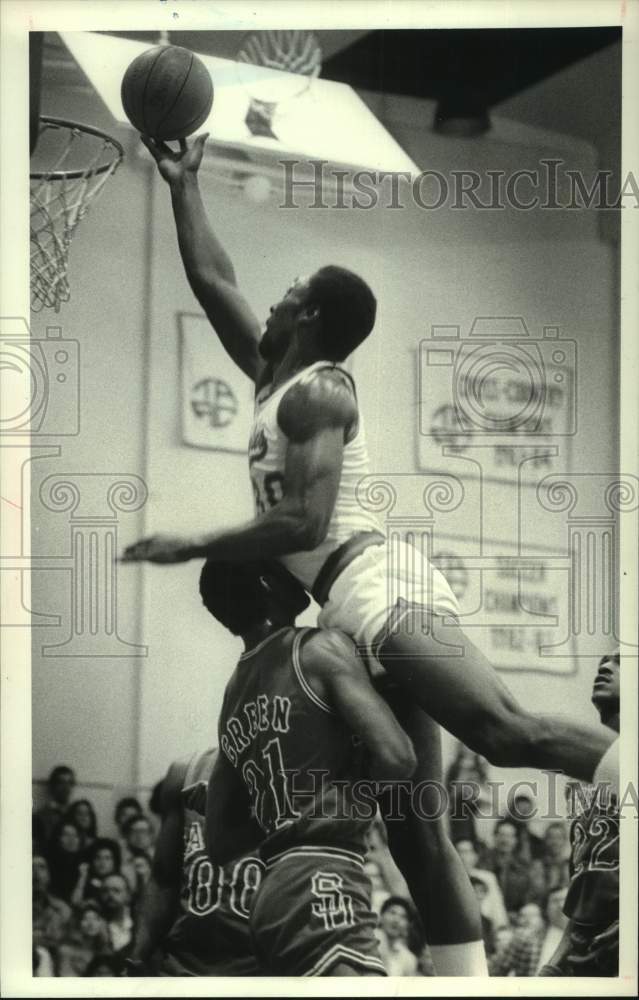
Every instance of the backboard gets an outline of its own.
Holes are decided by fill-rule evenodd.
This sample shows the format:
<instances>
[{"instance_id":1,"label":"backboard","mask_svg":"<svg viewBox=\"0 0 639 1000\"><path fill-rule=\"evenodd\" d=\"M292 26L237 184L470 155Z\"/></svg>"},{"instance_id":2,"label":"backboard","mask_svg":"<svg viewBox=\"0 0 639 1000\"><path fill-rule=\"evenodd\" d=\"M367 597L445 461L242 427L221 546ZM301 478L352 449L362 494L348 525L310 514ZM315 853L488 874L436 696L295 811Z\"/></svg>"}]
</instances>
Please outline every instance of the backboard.
<instances>
[{"instance_id":1,"label":"backboard","mask_svg":"<svg viewBox=\"0 0 639 1000\"><path fill-rule=\"evenodd\" d=\"M210 143L233 149L250 158L276 160L282 156L325 160L332 164L382 171L404 171L414 175L420 173L418 168L350 86L319 78L300 94L279 104L273 135L253 134L246 120L252 100L251 88L247 86L247 65L198 52L211 74L215 92L212 114L200 130L210 132ZM62 39L117 122L128 124L120 96L120 84L125 71L131 61L148 47L148 43L95 33L61 32ZM261 67L250 67L264 81L264 75L273 74L274 91L287 92L286 79L296 75Z\"/></svg>"}]
</instances>

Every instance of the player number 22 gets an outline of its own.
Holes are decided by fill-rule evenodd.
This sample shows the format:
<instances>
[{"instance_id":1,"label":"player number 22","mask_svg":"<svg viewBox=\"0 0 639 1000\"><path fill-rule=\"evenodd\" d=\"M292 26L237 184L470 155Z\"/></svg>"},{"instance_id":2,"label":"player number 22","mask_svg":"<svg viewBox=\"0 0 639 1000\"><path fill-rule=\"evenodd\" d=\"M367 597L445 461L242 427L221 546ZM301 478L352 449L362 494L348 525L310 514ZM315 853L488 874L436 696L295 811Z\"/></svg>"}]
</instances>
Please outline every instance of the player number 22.
<instances>
[{"instance_id":1,"label":"player number 22","mask_svg":"<svg viewBox=\"0 0 639 1000\"><path fill-rule=\"evenodd\" d=\"M586 829L581 821L576 821L573 833L574 842L573 851L573 877L587 871L609 871L618 869L618 855L613 849L619 839L618 824L607 817L595 816Z\"/></svg>"}]
</instances>

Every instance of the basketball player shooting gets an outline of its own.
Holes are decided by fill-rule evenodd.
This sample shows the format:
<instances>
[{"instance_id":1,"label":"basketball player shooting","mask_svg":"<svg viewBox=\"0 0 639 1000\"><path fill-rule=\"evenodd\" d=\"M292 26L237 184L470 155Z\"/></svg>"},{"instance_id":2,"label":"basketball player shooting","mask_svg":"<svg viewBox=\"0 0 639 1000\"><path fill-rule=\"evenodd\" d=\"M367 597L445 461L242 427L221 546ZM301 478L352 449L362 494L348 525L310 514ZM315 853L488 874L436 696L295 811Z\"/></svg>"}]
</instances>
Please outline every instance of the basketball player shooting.
<instances>
[{"instance_id":1,"label":"basketball player shooting","mask_svg":"<svg viewBox=\"0 0 639 1000\"><path fill-rule=\"evenodd\" d=\"M323 606L317 624L344 630L445 728L495 765L561 769L581 780L590 780L613 737L563 717L535 715L518 705L491 665L458 626L447 624L444 640L462 651L458 656L447 655L436 637L438 619L459 614L458 603L442 574L431 566L422 578L430 582L430 593L419 593L410 580L398 581L397 593L404 590L411 606L389 608L384 538L374 518L356 501L357 482L369 472L363 424L351 377L339 366L372 331L376 308L374 296L362 279L340 267L324 267L307 279L297 279L271 311L262 336L259 322L237 286L233 265L209 225L197 178L206 135L175 153L165 144L143 138L170 187L180 250L189 282L227 352L256 385L256 419L249 449L249 460L257 517L244 527L191 539L157 535L128 547L123 560L171 563L198 558L235 561L278 557Z\"/></svg>"},{"instance_id":2,"label":"basketball player shooting","mask_svg":"<svg viewBox=\"0 0 639 1000\"><path fill-rule=\"evenodd\" d=\"M179 562L199 557L231 562L278 557L320 604L319 626L343 630L389 678L438 723L497 767L529 766L562 771L590 782L613 739L603 728L585 726L564 717L533 714L518 704L487 659L455 623L460 608L443 574L428 564L415 576L390 581L383 536L373 515L361 508L356 496L357 484L369 471L363 424L352 379L340 365L373 331L377 301L364 281L343 267L325 266L308 278L298 278L271 311L264 330L237 285L233 264L211 228L197 181L206 135L175 152L166 144L142 137L170 189L179 246L188 281L228 354L256 384L255 422L248 451L256 514L252 521L236 529L189 538L155 535L125 549L124 561ZM461 882L456 891L436 885L446 868L440 864L432 873L434 895L443 907L459 908ZM481 936L471 919L456 941L477 943ZM453 967L441 961L439 974L463 974L456 954ZM415 550L401 565L408 566L422 558ZM399 596L394 607L389 606L389 591Z\"/></svg>"}]
</instances>

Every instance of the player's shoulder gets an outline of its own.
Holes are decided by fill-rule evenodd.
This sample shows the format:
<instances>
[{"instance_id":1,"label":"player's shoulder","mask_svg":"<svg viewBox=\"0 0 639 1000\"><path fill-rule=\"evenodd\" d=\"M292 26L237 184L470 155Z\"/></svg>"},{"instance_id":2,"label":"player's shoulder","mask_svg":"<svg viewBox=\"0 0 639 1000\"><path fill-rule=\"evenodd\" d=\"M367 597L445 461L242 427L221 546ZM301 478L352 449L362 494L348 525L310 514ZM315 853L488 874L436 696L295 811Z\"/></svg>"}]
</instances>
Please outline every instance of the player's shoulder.
<instances>
[{"instance_id":1,"label":"player's shoulder","mask_svg":"<svg viewBox=\"0 0 639 1000\"><path fill-rule=\"evenodd\" d=\"M302 376L285 392L278 409L278 420L285 433L291 431L295 434L331 427L349 427L357 418L357 404L353 381L346 371L340 368L327 363L326 367L315 368Z\"/></svg>"},{"instance_id":2,"label":"player's shoulder","mask_svg":"<svg viewBox=\"0 0 639 1000\"><path fill-rule=\"evenodd\" d=\"M355 672L360 673L364 668L358 656L357 649L352 640L344 633L336 629L312 629L305 638L301 646L301 659L304 669L319 674L327 675L336 670Z\"/></svg>"}]
</instances>

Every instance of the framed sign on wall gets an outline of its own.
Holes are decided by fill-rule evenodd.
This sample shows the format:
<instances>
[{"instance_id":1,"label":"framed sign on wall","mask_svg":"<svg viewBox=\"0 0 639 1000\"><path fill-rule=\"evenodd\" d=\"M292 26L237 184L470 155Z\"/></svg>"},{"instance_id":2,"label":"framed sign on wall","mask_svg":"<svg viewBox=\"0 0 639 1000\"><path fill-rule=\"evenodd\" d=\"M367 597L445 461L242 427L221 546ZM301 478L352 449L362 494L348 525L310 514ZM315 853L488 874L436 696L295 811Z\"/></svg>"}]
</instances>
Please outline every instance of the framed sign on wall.
<instances>
[{"instance_id":1,"label":"framed sign on wall","mask_svg":"<svg viewBox=\"0 0 639 1000\"><path fill-rule=\"evenodd\" d=\"M227 355L206 317L201 314L179 312L178 319L180 350L181 405L181 439L184 444L194 448L231 452L246 455L253 414L253 384Z\"/></svg>"},{"instance_id":2,"label":"framed sign on wall","mask_svg":"<svg viewBox=\"0 0 639 1000\"><path fill-rule=\"evenodd\" d=\"M577 398L575 372L577 344L554 326L537 331L521 317L477 317L466 332L458 326L435 325L420 345L418 364L419 377L418 400L420 418L417 455L418 469L456 471L465 478L474 476L508 485L528 485L534 488L541 477L556 470L571 468L571 443L577 429Z\"/></svg>"}]
</instances>

